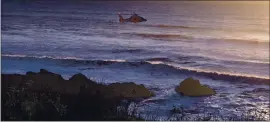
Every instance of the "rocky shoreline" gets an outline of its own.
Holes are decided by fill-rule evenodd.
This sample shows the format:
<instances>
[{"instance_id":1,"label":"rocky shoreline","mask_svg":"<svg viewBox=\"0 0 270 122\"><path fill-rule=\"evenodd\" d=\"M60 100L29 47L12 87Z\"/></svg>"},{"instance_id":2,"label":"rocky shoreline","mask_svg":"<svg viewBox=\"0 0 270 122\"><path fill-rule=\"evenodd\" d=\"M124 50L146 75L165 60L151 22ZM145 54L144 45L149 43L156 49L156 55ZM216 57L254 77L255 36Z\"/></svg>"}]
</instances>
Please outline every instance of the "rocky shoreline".
<instances>
[{"instance_id":1,"label":"rocky shoreline","mask_svg":"<svg viewBox=\"0 0 270 122\"><path fill-rule=\"evenodd\" d=\"M63 79L61 75L50 72L41 68L39 73L32 72L28 72L24 75L18 74L2 74L1 83L2 81L2 90L1 94L2 98L2 120L137 120L137 117L132 117L127 114L128 105L132 102L135 102L155 95L143 85L138 85L131 82L123 83L101 84L89 79L82 74L76 74L67 80ZM120 106L123 110L119 110Z\"/></svg>"},{"instance_id":2,"label":"rocky shoreline","mask_svg":"<svg viewBox=\"0 0 270 122\"><path fill-rule=\"evenodd\" d=\"M35 121L58 121L56 120L67 121L69 120L74 121L105 120L145 120L145 118L140 117L140 113L136 113L136 108L131 111L129 105L133 102L137 102L154 96L154 93L141 84L136 84L132 82L104 84L93 81L82 74L76 74L67 80L58 74L50 72L41 68L39 72L28 72L24 75L20 74L1 74L1 90L2 88L1 97L2 100L1 105L2 110L1 117L1 121L13 120L17 121L21 120L28 121L26 120ZM176 85L175 91L181 95L193 97L209 96L217 94L216 92L208 86L201 84L198 79L188 78ZM167 120L192 120L184 117L186 111L182 108L173 108L171 112L174 116ZM224 119L225 120L261 120L256 118L253 119L249 116L243 116L245 117ZM213 120L213 118L207 116L202 118L200 117L194 118L194 120ZM153 118L149 120L156 120Z\"/></svg>"},{"instance_id":3,"label":"rocky shoreline","mask_svg":"<svg viewBox=\"0 0 270 122\"><path fill-rule=\"evenodd\" d=\"M61 94L76 95L83 89L85 91L91 94L96 94L96 93L104 95L104 97L112 98L115 97L122 97L126 99L133 99L148 98L154 95L151 91L150 91L143 85L136 85L136 84L132 82L120 83L113 83L108 85L102 84L100 84L94 81L89 79L85 76L82 74L77 74L73 75L70 79L66 80L61 76L61 75L50 72L44 69L40 69L40 72L37 73L33 72L27 72L26 75L14 74L2 74L2 88L5 89L11 87L17 88L26 85L29 90L37 91L56 92Z\"/></svg>"}]
</instances>

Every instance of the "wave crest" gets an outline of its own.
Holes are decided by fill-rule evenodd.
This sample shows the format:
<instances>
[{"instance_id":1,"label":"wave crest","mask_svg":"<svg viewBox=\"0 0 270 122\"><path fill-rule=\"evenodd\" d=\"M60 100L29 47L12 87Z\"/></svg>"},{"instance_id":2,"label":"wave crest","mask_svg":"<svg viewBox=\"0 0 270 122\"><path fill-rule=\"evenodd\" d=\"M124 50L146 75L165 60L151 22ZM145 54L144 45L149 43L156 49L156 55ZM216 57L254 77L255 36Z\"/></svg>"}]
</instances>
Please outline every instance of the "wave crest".
<instances>
[{"instance_id":1,"label":"wave crest","mask_svg":"<svg viewBox=\"0 0 270 122\"><path fill-rule=\"evenodd\" d=\"M154 38L158 39L156 38L161 39L192 39L193 37L188 36L184 35L174 34L161 34L147 33L125 33L123 34L128 34L134 36L132 35L141 37L146 38Z\"/></svg>"},{"instance_id":2,"label":"wave crest","mask_svg":"<svg viewBox=\"0 0 270 122\"><path fill-rule=\"evenodd\" d=\"M162 62L156 63L155 59L150 59L153 61L135 61L137 62L122 60L87 60L79 58L73 57L67 57L63 58L59 57L41 56L39 57L35 56L17 55L8 55L2 54L2 57L17 58L23 58L27 60L27 58L40 59L44 59L61 60L63 64L64 63L70 63L74 65L95 65L99 66L112 65L116 65L120 67L124 66L137 67L146 67L144 68L151 67L154 71L159 70L162 72L176 73L184 75L192 75L210 78L214 80L230 81L231 82L237 83L242 82L252 84L265 84L269 85L270 83L270 79L268 78L254 76L246 75L239 75L227 73L219 72L204 71L202 70L192 69L180 67L176 67ZM166 58L165 58L161 60L166 60Z\"/></svg>"},{"instance_id":3,"label":"wave crest","mask_svg":"<svg viewBox=\"0 0 270 122\"><path fill-rule=\"evenodd\" d=\"M221 39L222 41L229 42L240 43L255 44L269 44L270 42L265 41L267 40L263 40L249 39Z\"/></svg>"}]
</instances>

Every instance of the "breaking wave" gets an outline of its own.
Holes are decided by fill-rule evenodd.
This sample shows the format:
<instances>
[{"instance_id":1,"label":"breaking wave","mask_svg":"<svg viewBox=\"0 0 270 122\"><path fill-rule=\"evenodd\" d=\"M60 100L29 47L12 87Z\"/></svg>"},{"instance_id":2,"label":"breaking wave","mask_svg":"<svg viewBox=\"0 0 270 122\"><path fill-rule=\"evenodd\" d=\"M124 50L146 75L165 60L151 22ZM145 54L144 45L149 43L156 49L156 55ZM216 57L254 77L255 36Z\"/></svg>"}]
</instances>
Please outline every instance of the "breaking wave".
<instances>
[{"instance_id":1,"label":"breaking wave","mask_svg":"<svg viewBox=\"0 0 270 122\"><path fill-rule=\"evenodd\" d=\"M117 49L110 52L115 53L137 53L145 51L146 50L140 49Z\"/></svg>"},{"instance_id":2,"label":"breaking wave","mask_svg":"<svg viewBox=\"0 0 270 122\"><path fill-rule=\"evenodd\" d=\"M257 39L246 39L242 38L244 39L239 38L241 39L233 38L197 38L200 39L204 39L206 41L211 41L209 42L214 41L212 42L220 41L232 43L247 44L258 44L269 45L270 41L269 43L269 40Z\"/></svg>"},{"instance_id":3,"label":"breaking wave","mask_svg":"<svg viewBox=\"0 0 270 122\"><path fill-rule=\"evenodd\" d=\"M269 44L269 41L265 40L261 40L251 39L219 39L226 42L228 42L241 43L256 44Z\"/></svg>"},{"instance_id":4,"label":"breaking wave","mask_svg":"<svg viewBox=\"0 0 270 122\"><path fill-rule=\"evenodd\" d=\"M178 39L192 39L193 37L188 36L184 35L174 34L161 34L147 33L125 33L123 34L128 34L134 36L132 35L146 38L150 38L165 39L171 39L169 38L173 39L175 38Z\"/></svg>"},{"instance_id":5,"label":"breaking wave","mask_svg":"<svg viewBox=\"0 0 270 122\"><path fill-rule=\"evenodd\" d=\"M157 71L158 72L175 73L183 75L191 75L195 76L206 77L215 80L228 81L234 83L238 83L240 82L252 84L265 84L269 85L270 84L270 80L269 78L254 76L249 75L233 74L221 72L217 72L201 70L189 68L178 67L168 64L162 62L162 61L158 62L154 61L159 59L151 59L147 61L136 61L116 60L87 60L79 58L73 57L66 57L62 58L62 57L38 56L15 55L8 55L2 54L2 57L11 58L19 58L27 60L28 59L44 59L55 60L59 60L63 63L68 63L70 67L71 66L83 65L88 66L88 65L101 66L112 65L116 65L117 67L128 66L132 68L141 67L148 69ZM165 58L161 60L167 60ZM88 69L83 69L86 70Z\"/></svg>"},{"instance_id":6,"label":"breaking wave","mask_svg":"<svg viewBox=\"0 0 270 122\"><path fill-rule=\"evenodd\" d=\"M121 33L124 34L134 36L142 37L144 38L161 39L167 39L167 41L171 41L171 39L184 39L189 41L193 40L192 41L196 40L199 41L212 41L216 42L216 41L233 43L248 44L256 44L269 45L269 40L250 39L245 39L229 38L205 38L190 36L179 34L167 34L151 33Z\"/></svg>"},{"instance_id":7,"label":"breaking wave","mask_svg":"<svg viewBox=\"0 0 270 122\"><path fill-rule=\"evenodd\" d=\"M141 24L137 26L151 27L164 28L177 28L190 29L196 29L200 27L197 27L188 26L174 25L167 25L161 24L153 25Z\"/></svg>"}]
</instances>

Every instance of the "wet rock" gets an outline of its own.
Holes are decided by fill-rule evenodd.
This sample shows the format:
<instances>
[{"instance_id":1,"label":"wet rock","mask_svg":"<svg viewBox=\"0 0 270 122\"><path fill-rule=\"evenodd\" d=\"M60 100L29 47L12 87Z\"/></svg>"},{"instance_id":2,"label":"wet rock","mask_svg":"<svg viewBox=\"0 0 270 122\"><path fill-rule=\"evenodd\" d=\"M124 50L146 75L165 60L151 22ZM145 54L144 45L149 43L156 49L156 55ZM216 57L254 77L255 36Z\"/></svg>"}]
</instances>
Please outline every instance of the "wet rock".
<instances>
[{"instance_id":1,"label":"wet rock","mask_svg":"<svg viewBox=\"0 0 270 122\"><path fill-rule=\"evenodd\" d=\"M186 79L179 84L180 85L176 87L175 90L178 93L185 96L194 96L192 97L207 96L214 95L216 94L214 90L209 87L205 85L201 85L199 81L200 80L197 80L192 78L188 78Z\"/></svg>"},{"instance_id":2,"label":"wet rock","mask_svg":"<svg viewBox=\"0 0 270 122\"><path fill-rule=\"evenodd\" d=\"M79 92L83 92L86 94L98 94L102 96L113 98L113 97L130 98L128 99L148 98L152 96L154 94L143 85L135 85L137 84L131 82L127 83L115 83L107 85L101 84L99 84L89 79L85 76L82 74L76 74L74 75L68 80L63 79L61 75L50 72L44 69L40 69L40 72L37 73L33 72L27 72L26 75L11 74L2 74L2 85L6 87L3 88L7 88L10 86L17 88L19 87L22 88L22 87L26 88L30 90L39 91L54 92L64 94L75 95L81 93Z\"/></svg>"}]
</instances>

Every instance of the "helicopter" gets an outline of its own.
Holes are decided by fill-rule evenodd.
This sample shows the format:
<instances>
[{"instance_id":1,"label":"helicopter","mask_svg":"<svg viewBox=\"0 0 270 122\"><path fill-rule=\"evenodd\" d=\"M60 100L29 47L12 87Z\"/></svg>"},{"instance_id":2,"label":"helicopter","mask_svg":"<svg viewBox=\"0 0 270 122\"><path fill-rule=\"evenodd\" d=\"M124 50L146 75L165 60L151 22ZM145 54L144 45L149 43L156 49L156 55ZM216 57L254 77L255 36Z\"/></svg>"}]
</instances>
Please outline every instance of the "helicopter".
<instances>
[{"instance_id":1,"label":"helicopter","mask_svg":"<svg viewBox=\"0 0 270 122\"><path fill-rule=\"evenodd\" d=\"M119 18L119 22L122 23L131 22L136 23L141 22L145 22L148 20L144 18L133 12L133 15L130 17L126 19L124 19L122 15L119 13L118 12Z\"/></svg>"}]
</instances>

